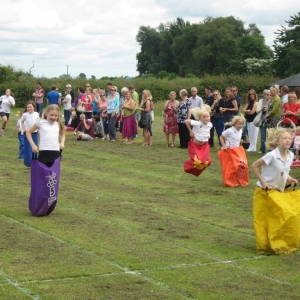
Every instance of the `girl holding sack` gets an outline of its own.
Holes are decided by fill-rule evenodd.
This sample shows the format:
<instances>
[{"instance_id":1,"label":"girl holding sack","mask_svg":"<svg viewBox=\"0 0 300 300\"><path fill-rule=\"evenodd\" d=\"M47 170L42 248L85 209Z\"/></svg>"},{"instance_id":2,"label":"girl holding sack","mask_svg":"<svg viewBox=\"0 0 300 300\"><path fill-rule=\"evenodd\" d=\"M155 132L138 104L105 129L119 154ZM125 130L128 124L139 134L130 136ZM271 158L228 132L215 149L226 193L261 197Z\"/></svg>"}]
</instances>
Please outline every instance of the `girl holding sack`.
<instances>
[{"instance_id":1,"label":"girl holding sack","mask_svg":"<svg viewBox=\"0 0 300 300\"><path fill-rule=\"evenodd\" d=\"M293 178L289 175L290 168L294 158L293 153L289 151L292 141L292 133L290 129L284 128L268 129L268 138L266 144L268 148L272 150L252 164L254 173L258 179L257 186L255 189L253 200L254 220L254 226L256 237L256 246L258 254L286 254L294 252L298 249L300 233L300 191L285 190L287 184L294 186L298 184L297 180Z\"/></svg>"},{"instance_id":2,"label":"girl holding sack","mask_svg":"<svg viewBox=\"0 0 300 300\"><path fill-rule=\"evenodd\" d=\"M64 148L65 138L65 127L60 118L60 108L56 105L49 105L45 111L42 119L38 119L34 125L25 133L34 153L38 153L38 148L35 144L32 138L31 133L38 129L40 138L38 159L33 159L31 163L31 191L29 201L29 209L34 216L41 216L50 214L54 209L57 202L59 185L61 152Z\"/></svg>"},{"instance_id":3,"label":"girl holding sack","mask_svg":"<svg viewBox=\"0 0 300 300\"><path fill-rule=\"evenodd\" d=\"M240 145L243 129L245 122L245 118L242 116L235 116L230 123L225 123L225 126L231 126L224 131L220 137L220 141L222 145L222 150L217 152L219 157L222 169L223 183L225 187L247 186L249 181L248 168L248 164L246 154L244 148Z\"/></svg>"},{"instance_id":4,"label":"girl holding sack","mask_svg":"<svg viewBox=\"0 0 300 300\"><path fill-rule=\"evenodd\" d=\"M200 108L196 107L192 109L192 114L196 120L186 119L185 124L189 131L191 139L188 144L188 153L190 157L184 164L184 171L193 175L198 176L211 164L210 147L208 141L210 137L210 131L212 127L212 123L210 121L210 117L211 109L209 105L204 105Z\"/></svg>"}]
</instances>

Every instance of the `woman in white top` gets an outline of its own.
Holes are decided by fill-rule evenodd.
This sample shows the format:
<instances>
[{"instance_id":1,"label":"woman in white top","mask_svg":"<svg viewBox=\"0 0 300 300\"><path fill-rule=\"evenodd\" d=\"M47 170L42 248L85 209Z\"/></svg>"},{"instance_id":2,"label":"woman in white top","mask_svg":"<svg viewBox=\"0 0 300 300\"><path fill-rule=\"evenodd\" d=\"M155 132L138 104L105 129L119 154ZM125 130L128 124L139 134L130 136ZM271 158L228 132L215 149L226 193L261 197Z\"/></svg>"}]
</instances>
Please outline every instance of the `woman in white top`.
<instances>
[{"instance_id":1,"label":"woman in white top","mask_svg":"<svg viewBox=\"0 0 300 300\"><path fill-rule=\"evenodd\" d=\"M72 98L69 92L69 90L66 90L65 93L65 97L62 101L64 109L64 116L65 126L68 126L68 124L70 120L71 115L71 111L70 110L72 106L71 103Z\"/></svg>"},{"instance_id":2,"label":"woman in white top","mask_svg":"<svg viewBox=\"0 0 300 300\"><path fill-rule=\"evenodd\" d=\"M2 127L0 130L0 137L3 136L4 136L4 132L5 128L10 116L10 112L11 108L15 106L15 99L10 95L12 94L10 89L7 89L4 95L0 97L0 115L2 119Z\"/></svg>"},{"instance_id":3,"label":"woman in white top","mask_svg":"<svg viewBox=\"0 0 300 300\"><path fill-rule=\"evenodd\" d=\"M39 119L39 113L35 111L35 102L33 101L28 101L26 105L26 111L22 116L21 120L21 124L24 133L35 124L36 120ZM32 166L31 165L32 155L32 150L28 140L25 135L24 140L24 165L28 167ZM37 146L38 142L37 130L33 132L32 131L31 137L32 135L32 139Z\"/></svg>"}]
</instances>

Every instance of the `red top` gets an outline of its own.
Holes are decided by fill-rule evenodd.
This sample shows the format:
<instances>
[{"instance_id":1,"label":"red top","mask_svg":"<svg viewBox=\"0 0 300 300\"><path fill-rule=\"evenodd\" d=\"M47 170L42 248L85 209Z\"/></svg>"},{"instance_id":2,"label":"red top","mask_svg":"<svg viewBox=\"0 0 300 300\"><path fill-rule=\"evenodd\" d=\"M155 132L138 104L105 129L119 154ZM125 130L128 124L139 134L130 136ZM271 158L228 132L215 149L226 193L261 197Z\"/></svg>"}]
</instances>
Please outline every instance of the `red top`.
<instances>
[{"instance_id":1,"label":"red top","mask_svg":"<svg viewBox=\"0 0 300 300\"><path fill-rule=\"evenodd\" d=\"M299 108L300 108L300 104L296 103L291 104L287 103L284 103L283 108L283 112L290 111L294 113L297 113ZM285 117L284 115L282 122L286 124L290 124L290 121L287 119L290 119L296 126L298 123L298 117L293 115L286 115Z\"/></svg>"},{"instance_id":2,"label":"red top","mask_svg":"<svg viewBox=\"0 0 300 300\"><path fill-rule=\"evenodd\" d=\"M83 102L82 104L86 109L86 111L92 111L92 96L90 95L85 95L85 93L82 97L81 101Z\"/></svg>"}]
</instances>

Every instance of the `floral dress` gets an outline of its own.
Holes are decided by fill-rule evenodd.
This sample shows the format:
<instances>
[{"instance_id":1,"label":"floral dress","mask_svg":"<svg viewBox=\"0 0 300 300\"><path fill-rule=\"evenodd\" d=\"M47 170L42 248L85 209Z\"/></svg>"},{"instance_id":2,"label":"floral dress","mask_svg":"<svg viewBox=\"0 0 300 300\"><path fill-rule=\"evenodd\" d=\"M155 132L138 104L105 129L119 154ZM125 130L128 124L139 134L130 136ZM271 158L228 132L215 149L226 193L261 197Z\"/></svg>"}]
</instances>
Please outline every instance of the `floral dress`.
<instances>
[{"instance_id":1,"label":"floral dress","mask_svg":"<svg viewBox=\"0 0 300 300\"><path fill-rule=\"evenodd\" d=\"M170 101L166 101L165 106L166 107L164 111L164 123L163 132L166 134L171 134L173 135L178 134L177 114L176 113L175 109L178 107L179 103L178 101L173 102L173 103Z\"/></svg>"}]
</instances>

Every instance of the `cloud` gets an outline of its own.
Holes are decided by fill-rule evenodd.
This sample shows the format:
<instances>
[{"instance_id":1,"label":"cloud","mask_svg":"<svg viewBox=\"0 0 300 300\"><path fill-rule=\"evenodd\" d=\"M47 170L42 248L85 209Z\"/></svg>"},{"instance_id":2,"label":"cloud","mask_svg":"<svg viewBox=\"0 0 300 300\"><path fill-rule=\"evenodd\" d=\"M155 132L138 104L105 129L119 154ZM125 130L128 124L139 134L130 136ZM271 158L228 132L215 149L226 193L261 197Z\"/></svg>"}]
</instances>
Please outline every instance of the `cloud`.
<instances>
[{"instance_id":1,"label":"cloud","mask_svg":"<svg viewBox=\"0 0 300 300\"><path fill-rule=\"evenodd\" d=\"M300 11L300 3L289 0L284 2L265 0L262 6L262 1L243 1L229 0L225 2L218 0L207 1L177 0L118 0L114 1L106 0L77 0L76 2L69 0L60 1L56 0L48 1L29 0L25 1L13 0L2 0L1 5L5 10L0 19L0 64L12 64L18 69L29 70L34 60L35 66L34 76L43 75L49 77L59 76L65 73L69 64L69 74L76 77L80 72L85 73L89 76L94 74L97 78L105 76L137 75L136 68L136 53L140 51L139 45L135 40L140 26L156 27L161 23L172 21L179 17L192 23L202 22L207 16L217 17L221 16L225 17L231 15L242 20L247 24L254 23L259 27L266 39L267 44L272 45L274 38L274 33L295 12Z\"/></svg>"}]
</instances>

